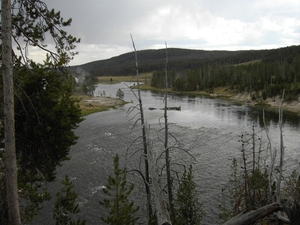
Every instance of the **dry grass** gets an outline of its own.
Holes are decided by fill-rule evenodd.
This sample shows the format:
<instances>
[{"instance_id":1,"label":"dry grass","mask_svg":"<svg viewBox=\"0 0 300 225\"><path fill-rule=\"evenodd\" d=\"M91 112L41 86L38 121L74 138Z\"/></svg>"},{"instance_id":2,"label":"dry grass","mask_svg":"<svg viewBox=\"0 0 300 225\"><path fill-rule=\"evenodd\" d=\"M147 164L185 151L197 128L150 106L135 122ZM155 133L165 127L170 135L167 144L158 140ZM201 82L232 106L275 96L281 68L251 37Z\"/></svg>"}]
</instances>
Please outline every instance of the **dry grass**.
<instances>
[{"instance_id":1,"label":"dry grass","mask_svg":"<svg viewBox=\"0 0 300 225\"><path fill-rule=\"evenodd\" d=\"M218 87L213 89L214 93L215 94L219 96L229 97L233 95L232 94L228 88L229 87Z\"/></svg>"},{"instance_id":2,"label":"dry grass","mask_svg":"<svg viewBox=\"0 0 300 225\"><path fill-rule=\"evenodd\" d=\"M136 82L136 76L102 76L100 77L96 77L98 78L98 82L102 84L114 84L122 82ZM152 75L154 73L148 72L150 73L141 73L140 76L140 82L147 83L151 83Z\"/></svg>"},{"instance_id":3,"label":"dry grass","mask_svg":"<svg viewBox=\"0 0 300 225\"><path fill-rule=\"evenodd\" d=\"M259 63L263 60L259 59L258 60L254 60L247 62L236 64L233 66L247 65L252 64Z\"/></svg>"},{"instance_id":4,"label":"dry grass","mask_svg":"<svg viewBox=\"0 0 300 225\"><path fill-rule=\"evenodd\" d=\"M127 104L128 103L124 101L117 98L103 97L96 97L85 95L73 95L73 97L77 99L79 107L80 107L82 116L85 116L93 113L105 111L118 106L121 105Z\"/></svg>"}]
</instances>

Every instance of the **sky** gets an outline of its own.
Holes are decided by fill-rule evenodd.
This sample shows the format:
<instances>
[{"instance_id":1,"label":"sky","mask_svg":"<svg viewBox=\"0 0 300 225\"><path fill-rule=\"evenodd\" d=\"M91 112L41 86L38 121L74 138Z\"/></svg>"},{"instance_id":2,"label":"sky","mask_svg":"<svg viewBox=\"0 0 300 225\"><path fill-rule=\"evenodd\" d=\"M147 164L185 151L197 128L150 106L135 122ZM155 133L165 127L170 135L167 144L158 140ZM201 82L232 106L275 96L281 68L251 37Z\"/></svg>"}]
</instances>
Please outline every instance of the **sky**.
<instances>
[{"instance_id":1,"label":"sky","mask_svg":"<svg viewBox=\"0 0 300 225\"><path fill-rule=\"evenodd\" d=\"M83 0L43 0L49 7L61 12L61 16L65 19L72 18L72 25L65 30L70 34L81 39L76 49L79 53L69 65L79 65L98 60L106 59L133 51L130 35L132 35L137 50L156 49L165 48L165 42L169 48L179 48L213 50L235 50L270 49L296 45L300 45L300 0L294 0ZM32 58L38 61L43 57L40 51L33 49L30 53Z\"/></svg>"}]
</instances>

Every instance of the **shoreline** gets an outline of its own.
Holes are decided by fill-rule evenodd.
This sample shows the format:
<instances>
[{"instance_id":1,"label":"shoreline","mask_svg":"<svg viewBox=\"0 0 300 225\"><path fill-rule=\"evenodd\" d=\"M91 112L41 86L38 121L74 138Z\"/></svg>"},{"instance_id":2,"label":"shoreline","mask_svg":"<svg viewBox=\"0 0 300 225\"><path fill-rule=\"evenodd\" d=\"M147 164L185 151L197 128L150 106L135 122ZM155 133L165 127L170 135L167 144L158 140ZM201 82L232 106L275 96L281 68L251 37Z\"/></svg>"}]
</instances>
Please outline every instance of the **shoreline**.
<instances>
[{"instance_id":1,"label":"shoreline","mask_svg":"<svg viewBox=\"0 0 300 225\"><path fill-rule=\"evenodd\" d=\"M242 93L234 95L233 95L227 99L234 101L252 106L259 106L263 107L264 106L267 108L271 108L275 109L280 107L281 101L281 97L279 96L277 96L273 98L269 98L265 100L257 99L259 100L252 100L250 94L246 93ZM295 113L299 115L300 113L300 97L297 102L297 100L289 101L284 100L282 103L283 110Z\"/></svg>"},{"instance_id":2,"label":"shoreline","mask_svg":"<svg viewBox=\"0 0 300 225\"><path fill-rule=\"evenodd\" d=\"M85 116L94 113L99 112L106 111L112 108L116 108L118 106L124 105L129 103L119 98L107 97L99 97L84 95L77 95L79 96L74 95L75 98L79 100L78 104L81 110L82 114L82 116Z\"/></svg>"},{"instance_id":3,"label":"shoreline","mask_svg":"<svg viewBox=\"0 0 300 225\"><path fill-rule=\"evenodd\" d=\"M254 100L251 99L251 95L249 93L229 94L222 94L218 93L210 94L197 93L196 95L201 96L208 96L208 97L224 99L230 101L232 101L239 104L243 104L251 106L262 107L277 109L279 108L281 101L280 95L273 98L269 98L265 100L260 99ZM79 97L80 101L79 104L82 111L85 111L84 116L91 113L104 111L118 106L127 104L127 102L118 98L108 97L81 96ZM283 101L282 105L284 111L288 111L300 115L300 96L298 100L288 101ZM188 95L190 94L194 95L196 93L179 93ZM172 92L175 93L177 92Z\"/></svg>"},{"instance_id":4,"label":"shoreline","mask_svg":"<svg viewBox=\"0 0 300 225\"><path fill-rule=\"evenodd\" d=\"M169 90L167 91L170 93L188 96L205 96L207 97L223 99L228 101L232 101L238 104L243 104L251 106L271 108L275 108L273 109L279 108L281 101L281 96L277 96L272 98L266 98L268 99L264 100L261 98L257 98L256 100L252 100L250 93L233 93L229 91L228 91L226 87L218 87L220 88L215 88L212 93L208 93L204 91L180 92ZM288 101L284 100L282 105L284 111L288 111L300 115L300 97L296 100ZM164 92L165 90L164 89L154 88L150 88L145 85L140 85L141 90L148 90L158 92Z\"/></svg>"}]
</instances>

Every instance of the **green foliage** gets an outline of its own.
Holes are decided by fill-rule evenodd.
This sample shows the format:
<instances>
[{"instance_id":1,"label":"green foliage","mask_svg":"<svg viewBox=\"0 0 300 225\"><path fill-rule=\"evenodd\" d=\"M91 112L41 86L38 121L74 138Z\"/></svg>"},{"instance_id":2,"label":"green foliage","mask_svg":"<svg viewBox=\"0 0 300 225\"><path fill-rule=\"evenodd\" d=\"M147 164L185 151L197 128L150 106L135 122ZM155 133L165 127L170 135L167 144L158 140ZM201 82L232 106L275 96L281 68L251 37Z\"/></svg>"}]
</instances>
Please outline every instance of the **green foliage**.
<instances>
[{"instance_id":1,"label":"green foliage","mask_svg":"<svg viewBox=\"0 0 300 225\"><path fill-rule=\"evenodd\" d=\"M31 71L23 67L16 69L16 76L15 80L16 92L15 110L17 112L15 116L16 126L16 146L18 158L19 172L29 179L34 180L36 175L41 173L48 182L55 178L54 169L64 160L68 159L69 150L71 145L75 144L77 138L74 133L74 130L82 119L80 116L80 110L76 102L71 96L73 88L71 77L47 67L31 63Z\"/></svg>"},{"instance_id":2,"label":"green foliage","mask_svg":"<svg viewBox=\"0 0 300 225\"><path fill-rule=\"evenodd\" d=\"M128 199L134 187L134 184L129 185L127 184L126 173L126 169L120 169L119 164L119 157L117 154L114 158L114 176L109 176L107 185L103 190L104 194L108 196L108 198L106 198L102 201L99 201L99 203L109 210L109 214L106 218L100 217L105 223L113 225L133 225L139 219L134 215L139 209L139 207L135 207L133 202Z\"/></svg>"},{"instance_id":3,"label":"green foliage","mask_svg":"<svg viewBox=\"0 0 300 225\"><path fill-rule=\"evenodd\" d=\"M17 50L21 52L26 48L31 45L45 50L48 46L44 43L47 37L52 37L52 41L55 45L56 52L51 52L47 50L50 59L58 66L65 65L78 53L74 52L75 46L80 40L69 34L62 29L71 25L72 19L64 20L61 16L59 11L57 12L53 9L48 9L47 5L43 1L37 0L32 1L14 0L12 4L14 9L12 14L13 28L12 36L13 35L15 41L22 40L23 42L18 42L17 46ZM22 56L21 60L25 63L28 61L28 54L18 54ZM22 45L24 42L24 49ZM48 32L51 35L47 35Z\"/></svg>"},{"instance_id":4,"label":"green foliage","mask_svg":"<svg viewBox=\"0 0 300 225\"><path fill-rule=\"evenodd\" d=\"M196 190L196 184L194 180L193 181L194 177L192 173L192 166L191 164L188 170L188 171L185 169L182 177L180 183L179 187L177 191L176 198L174 202L175 210L175 216L176 216L174 224L177 225L185 224L190 225L199 225L205 214L202 209L202 205L199 201Z\"/></svg>"},{"instance_id":5,"label":"green foliage","mask_svg":"<svg viewBox=\"0 0 300 225\"><path fill-rule=\"evenodd\" d=\"M286 180L286 184L284 190L284 194L285 198L289 200L290 203L296 204L300 205L300 174L295 169L291 174Z\"/></svg>"},{"instance_id":6,"label":"green foliage","mask_svg":"<svg viewBox=\"0 0 300 225\"><path fill-rule=\"evenodd\" d=\"M123 100L124 96L124 92L119 88L116 94L116 96L122 100Z\"/></svg>"},{"instance_id":7,"label":"green foliage","mask_svg":"<svg viewBox=\"0 0 300 225\"><path fill-rule=\"evenodd\" d=\"M238 140L242 143L241 149L242 155L241 166L238 166L238 160L234 158L232 161L231 170L231 174L229 177L229 181L226 187L222 188L222 200L219 204L219 219L226 223L227 220L243 211L247 211L261 207L271 203L275 188L274 186L270 187L269 174L268 167L264 168L261 164L261 149L257 152L256 145L261 148L261 138L257 139L255 131L254 124L249 138L247 134L241 135L241 140ZM260 142L260 144L256 143L256 139Z\"/></svg>"},{"instance_id":8,"label":"green foliage","mask_svg":"<svg viewBox=\"0 0 300 225\"><path fill-rule=\"evenodd\" d=\"M95 87L95 85L98 81L97 77L91 76L92 75L87 75L86 77L85 75L83 82L78 84L80 86L81 86L82 93L86 94L90 94L94 91Z\"/></svg>"},{"instance_id":9,"label":"green foliage","mask_svg":"<svg viewBox=\"0 0 300 225\"><path fill-rule=\"evenodd\" d=\"M151 83L151 87L160 88L161 88L165 89L166 87L165 83L166 81L165 75L165 71L159 70L160 71L155 71L152 76ZM174 78L175 74L174 71L170 70L167 74L168 74L168 87L169 87L173 86ZM146 80L145 78L145 82L146 84Z\"/></svg>"},{"instance_id":10,"label":"green foliage","mask_svg":"<svg viewBox=\"0 0 300 225\"><path fill-rule=\"evenodd\" d=\"M29 183L23 183L20 179L19 182L19 190L20 188L19 196L22 200L20 204L20 206L21 220L23 224L26 224L33 220L38 213L38 210L41 209L41 203L42 203L51 199L50 193L49 193L45 187L44 187L42 182Z\"/></svg>"},{"instance_id":11,"label":"green foliage","mask_svg":"<svg viewBox=\"0 0 300 225\"><path fill-rule=\"evenodd\" d=\"M184 78L177 78L174 83L173 89L176 91L186 91L186 82Z\"/></svg>"},{"instance_id":12,"label":"green foliage","mask_svg":"<svg viewBox=\"0 0 300 225\"><path fill-rule=\"evenodd\" d=\"M257 100L266 99L277 95L281 95L283 89L285 89L286 96L286 100L296 100L300 95L300 74L299 70L300 64L300 46L293 46L288 48L266 51L262 51L260 55L253 54L253 57L261 57L265 55L264 59L257 60L252 63L237 63L239 57L235 56L229 59L219 59L221 62L212 61L196 64L189 64L190 67L184 66L181 68L174 70L175 65L170 64L172 75L169 80L170 84L174 91L206 91L211 93L214 88L221 87L230 87L233 92L246 92L251 93L252 100ZM155 71L150 86L158 88L165 87L165 80L162 71ZM240 53L240 60L244 60L251 59L246 54Z\"/></svg>"},{"instance_id":13,"label":"green foliage","mask_svg":"<svg viewBox=\"0 0 300 225\"><path fill-rule=\"evenodd\" d=\"M285 203L283 208L288 217L290 221L290 224L299 224L300 214L300 174L295 169L291 174L286 180L286 184L284 188L283 196L286 202Z\"/></svg>"},{"instance_id":14,"label":"green foliage","mask_svg":"<svg viewBox=\"0 0 300 225\"><path fill-rule=\"evenodd\" d=\"M18 171L18 185L19 191L22 222L26 223L32 220L40 207L40 203L50 198L49 194L44 187L45 181L50 181L54 179L55 175L54 171L56 166L66 159L71 145L75 143L77 138L74 134L73 130L81 120L79 108L74 100L70 98L74 85L73 81L64 68L78 52L74 52L75 46L80 40L68 34L62 29L71 24L71 19L65 20L54 9L50 10L44 2L39 0L30 1L14 0L12 4L12 33L15 49L13 70L14 76L15 102L16 144ZM34 46L48 52L43 66L35 64L29 59L28 46ZM0 205L1 219L5 218L7 213L5 198L6 194L4 179L0 178ZM1 109L0 120L1 129L0 134L1 141L0 148L3 149L3 114ZM48 44L54 44L55 51L47 50L46 35ZM4 157L0 152L0 162ZM4 108L0 102L0 109ZM0 96L4 95L1 91ZM0 174L3 172L1 167ZM2 81L0 85L2 90Z\"/></svg>"},{"instance_id":15,"label":"green foliage","mask_svg":"<svg viewBox=\"0 0 300 225\"><path fill-rule=\"evenodd\" d=\"M74 133L74 130L82 119L80 116L80 110L75 100L71 96L73 88L72 77L50 67L30 63L30 69L22 66L19 67L15 66L14 74L15 78L15 121L16 145L18 169L18 181L19 195L22 200L20 205L22 220L25 223L33 220L39 209L42 202L49 199L49 195L44 186L45 181L52 181L55 177L55 168L64 160L68 159L69 147L74 144L77 138ZM5 189L5 179L0 179L0 196L0 209L5 217L7 209L5 199L6 194ZM3 127L1 127L0 134L1 139L3 139ZM4 121L2 112L0 115L0 121ZM4 163L0 173L4 175ZM1 140L0 149L5 148ZM2 150L0 156L0 161L3 160ZM1 103L0 106L3 110L3 106ZM2 91L2 81L0 85Z\"/></svg>"},{"instance_id":16,"label":"green foliage","mask_svg":"<svg viewBox=\"0 0 300 225\"><path fill-rule=\"evenodd\" d=\"M217 71L217 74L224 75L214 79L214 83L223 82L228 78L227 73L230 65L239 65L244 66L253 65L262 61L272 62L277 61L282 61L286 59L288 63L292 62L295 55L299 53L300 46L293 46L277 49L266 50L236 51L208 51L184 49L168 48L168 68L176 72L192 70L196 70L209 66L213 67L213 71ZM132 71L133 53L131 52L106 60L100 60L82 65L82 67L94 76L123 76L132 75ZM139 64L139 70L141 73L148 72L152 72L158 70L162 70L165 66L166 53L164 47L163 49L153 50L143 50L139 51L139 58L142 63Z\"/></svg>"},{"instance_id":17,"label":"green foliage","mask_svg":"<svg viewBox=\"0 0 300 225\"><path fill-rule=\"evenodd\" d=\"M86 221L77 220L75 221L72 220L73 214L79 213L80 211L78 204L76 204L76 200L78 195L77 193L73 191L74 185L70 180L68 176L66 175L64 179L61 183L63 187L60 192L56 193L56 201L54 207L53 214L53 218L55 221L55 225L85 225Z\"/></svg>"},{"instance_id":18,"label":"green foliage","mask_svg":"<svg viewBox=\"0 0 300 225\"><path fill-rule=\"evenodd\" d=\"M218 206L220 211L219 216L219 220L220 218L223 223L228 220L240 210L240 206L242 201L242 194L244 190L244 187L242 178L240 175L240 171L238 171L238 167L237 160L233 157L231 168L232 173L231 174L229 178L230 186L230 187L222 189L222 200L219 204Z\"/></svg>"}]
</instances>

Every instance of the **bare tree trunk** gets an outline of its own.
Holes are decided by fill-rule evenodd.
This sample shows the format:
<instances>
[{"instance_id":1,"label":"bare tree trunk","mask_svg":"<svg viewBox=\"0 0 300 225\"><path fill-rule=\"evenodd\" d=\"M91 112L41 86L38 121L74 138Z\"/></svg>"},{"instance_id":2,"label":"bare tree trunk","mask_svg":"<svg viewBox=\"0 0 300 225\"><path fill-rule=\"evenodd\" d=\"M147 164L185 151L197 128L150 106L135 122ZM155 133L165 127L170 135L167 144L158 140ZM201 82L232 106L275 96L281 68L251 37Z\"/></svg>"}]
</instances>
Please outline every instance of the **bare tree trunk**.
<instances>
[{"instance_id":1,"label":"bare tree trunk","mask_svg":"<svg viewBox=\"0 0 300 225\"><path fill-rule=\"evenodd\" d=\"M252 162L253 160L252 165L252 174L254 174L256 161L256 154L255 150L256 152L255 141L255 125L253 120L252 125L252 158L253 156ZM255 206L255 189L254 186L251 191L249 190L249 194L250 204L251 206ZM250 192L251 192L252 190L252 197Z\"/></svg>"},{"instance_id":2,"label":"bare tree trunk","mask_svg":"<svg viewBox=\"0 0 300 225\"><path fill-rule=\"evenodd\" d=\"M280 140L280 161L279 170L278 181L276 194L277 202L278 203L280 204L281 199L280 190L281 184L282 172L283 164L284 152L283 137L282 122L283 116L282 107L282 103L284 96L284 90L283 93L279 109L279 122Z\"/></svg>"},{"instance_id":3,"label":"bare tree trunk","mask_svg":"<svg viewBox=\"0 0 300 225\"><path fill-rule=\"evenodd\" d=\"M272 199L273 194L272 193L273 177L273 172L275 160L275 154L273 154L272 145L269 135L269 134L265 119L265 112L263 109L263 117L264 127L268 141L268 147L270 150L270 154L271 166L269 172L269 202L270 202L274 201Z\"/></svg>"},{"instance_id":4,"label":"bare tree trunk","mask_svg":"<svg viewBox=\"0 0 300 225\"><path fill-rule=\"evenodd\" d=\"M140 114L141 114L142 133L143 145L144 153L145 173L145 179L147 184L145 186L147 198L148 217L149 223L150 224L152 220L153 216L153 212L152 208L151 199L150 182L149 169L148 158L148 154L146 130L146 126L144 120L144 115L140 90L139 78L138 65L137 54L134 42L131 34L131 38L133 46L135 53L136 71L137 83L138 97Z\"/></svg>"},{"instance_id":5,"label":"bare tree trunk","mask_svg":"<svg viewBox=\"0 0 300 225\"><path fill-rule=\"evenodd\" d=\"M252 148L253 160L253 164L252 173L254 173L255 169L256 159L255 150L256 152L255 143L255 127L254 122L253 120L252 129Z\"/></svg>"},{"instance_id":6,"label":"bare tree trunk","mask_svg":"<svg viewBox=\"0 0 300 225\"><path fill-rule=\"evenodd\" d=\"M151 149L152 145L148 144L149 145L148 150L148 156L150 172L152 179L152 184L154 195L154 200L156 212L157 221L158 225L171 225L171 223L169 213L167 208L165 204L163 191L162 190L160 186L160 182L158 174L159 174L154 158L152 154L153 151Z\"/></svg>"},{"instance_id":7,"label":"bare tree trunk","mask_svg":"<svg viewBox=\"0 0 300 225\"><path fill-rule=\"evenodd\" d=\"M244 213L246 212L243 212L236 216L230 219L230 220L223 224L224 225L248 225L253 223L260 219L261 219L269 215L274 212L278 211L282 208L281 207L278 203L273 203L263 207Z\"/></svg>"},{"instance_id":8,"label":"bare tree trunk","mask_svg":"<svg viewBox=\"0 0 300 225\"><path fill-rule=\"evenodd\" d=\"M8 210L9 224L13 225L17 225L21 224L18 198L17 175L16 150L15 147L15 132L14 109L13 73L12 56L12 30L11 7L11 0L2 0L2 6L1 4L2 14L2 61L3 83L4 107L4 124L5 146L5 166L6 170L5 174L6 178L6 191Z\"/></svg>"},{"instance_id":9,"label":"bare tree trunk","mask_svg":"<svg viewBox=\"0 0 300 225\"><path fill-rule=\"evenodd\" d=\"M244 147L244 143L245 143L243 138L243 134L241 138L242 146L243 163L245 165L243 166L244 172L244 189L245 193L244 196L246 209L249 209L249 197L250 199L249 195L248 180L249 176L248 175L246 158L246 154L245 150L246 151Z\"/></svg>"},{"instance_id":10,"label":"bare tree trunk","mask_svg":"<svg viewBox=\"0 0 300 225\"><path fill-rule=\"evenodd\" d=\"M167 181L168 197L170 210L171 218L174 219L174 208L173 199L171 174L170 163L169 151L168 142L168 114L167 116L168 107L167 101L168 95L168 76L167 72L168 60L167 47L167 43L166 46L166 53L165 72L165 82L166 88L164 101L165 101L164 115L165 123L165 141L164 145L165 149L165 155L166 169Z\"/></svg>"},{"instance_id":11,"label":"bare tree trunk","mask_svg":"<svg viewBox=\"0 0 300 225\"><path fill-rule=\"evenodd\" d=\"M280 204L281 200L280 187L281 189L281 182L283 166L284 153L283 134L282 126L283 120L282 122L283 116L283 107L282 105L284 97L285 91L284 89L283 92L281 102L279 108L279 121L280 139L280 159L279 172L277 182L276 199L278 204ZM286 218L282 216L280 211L278 211L277 214L278 218L283 222L288 223L291 222Z\"/></svg>"}]
</instances>

